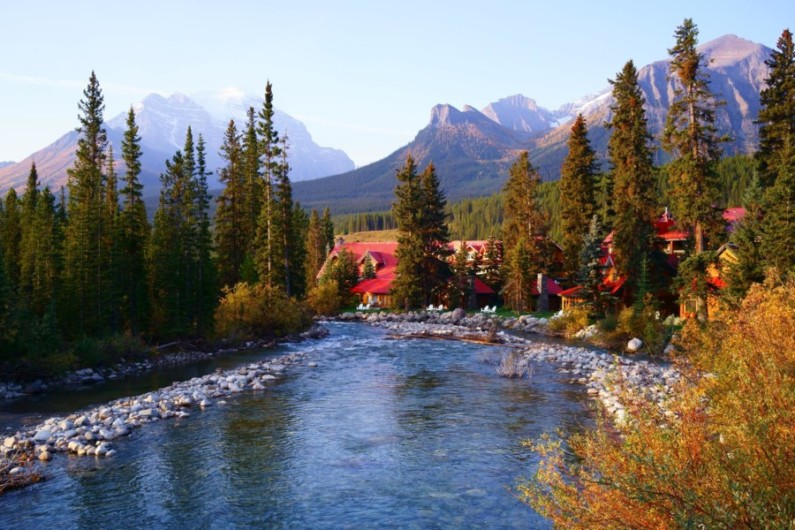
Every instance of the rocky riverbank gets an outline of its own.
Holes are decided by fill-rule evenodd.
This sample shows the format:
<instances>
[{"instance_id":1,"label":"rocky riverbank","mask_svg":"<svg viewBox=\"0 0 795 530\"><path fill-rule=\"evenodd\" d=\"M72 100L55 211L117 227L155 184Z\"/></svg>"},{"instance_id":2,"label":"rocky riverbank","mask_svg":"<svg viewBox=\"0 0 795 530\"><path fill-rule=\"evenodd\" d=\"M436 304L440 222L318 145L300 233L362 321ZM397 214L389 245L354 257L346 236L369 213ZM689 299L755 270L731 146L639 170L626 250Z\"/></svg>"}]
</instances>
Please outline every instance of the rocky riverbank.
<instances>
[{"instance_id":1,"label":"rocky riverbank","mask_svg":"<svg viewBox=\"0 0 795 530\"><path fill-rule=\"evenodd\" d=\"M83 368L58 377L42 378L30 382L10 381L0 381L0 399L13 399L66 387L84 386L122 379L165 368L192 364L243 350L272 348L277 342L273 340L255 340L229 346L223 346L204 351L184 351L165 353L140 361L121 362L109 367ZM329 332L318 325L294 338L321 338Z\"/></svg>"},{"instance_id":2,"label":"rocky riverbank","mask_svg":"<svg viewBox=\"0 0 795 530\"><path fill-rule=\"evenodd\" d=\"M581 346L534 341L516 334L504 332L510 330L526 333L549 334L546 326L548 321L527 316L506 319L491 315L480 314L468 315L460 310L443 313L420 312L399 314L361 313L341 314L340 321L361 321L386 328L396 337L434 337L470 339L474 337L483 341L508 345L520 351L527 361L553 363L558 366L558 371L571 383L585 386L588 395L598 400L618 424L624 421L629 401L640 399L650 401L665 410L667 401L673 396L682 377L680 371L670 363L651 361L640 357L612 355L604 350L586 348Z\"/></svg>"},{"instance_id":3,"label":"rocky riverbank","mask_svg":"<svg viewBox=\"0 0 795 530\"><path fill-rule=\"evenodd\" d=\"M10 465L24 455L30 460L50 461L56 453L66 453L78 456L108 457L116 454L111 441L130 434L133 430L155 421L188 417L192 411L199 411L220 402L225 398L244 391L262 391L283 376L289 368L304 363L304 353L292 353L278 358L251 364L231 370L206 375L137 396L118 399L107 404L64 417L52 417L31 429L20 431L4 439L0 448L0 469L7 468L7 477L0 476L0 481L9 480L18 475L30 472L29 468ZM308 367L315 367L315 363L309 362Z\"/></svg>"}]
</instances>

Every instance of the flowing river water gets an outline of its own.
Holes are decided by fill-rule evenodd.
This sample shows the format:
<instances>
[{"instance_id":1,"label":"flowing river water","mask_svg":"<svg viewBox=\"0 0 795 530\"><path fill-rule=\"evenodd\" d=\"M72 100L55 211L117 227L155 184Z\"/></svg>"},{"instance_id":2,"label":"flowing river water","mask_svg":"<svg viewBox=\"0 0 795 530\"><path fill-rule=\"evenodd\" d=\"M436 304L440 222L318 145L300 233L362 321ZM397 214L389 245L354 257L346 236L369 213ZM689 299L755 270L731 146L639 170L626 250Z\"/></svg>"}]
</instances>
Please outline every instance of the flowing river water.
<instances>
[{"instance_id":1,"label":"flowing river water","mask_svg":"<svg viewBox=\"0 0 795 530\"><path fill-rule=\"evenodd\" d=\"M590 424L591 417L583 388L564 383L551 364L536 364L531 379L508 379L497 376L494 365L483 361L499 353L499 347L447 341L387 340L385 330L358 324L333 323L329 338L281 346L275 349L228 356L197 365L106 384L78 392L63 391L1 406L0 426L4 431L54 415L60 416L125 395L137 394L204 373L295 351L305 352L319 367L299 366L268 390L244 392L184 419L159 421L135 430L132 435L112 442L118 454L104 459L60 455L42 467L47 481L0 497L0 528L392 528L549 528L550 524L515 497L516 480L533 475L538 460L521 442L560 429L570 433Z\"/></svg>"}]
</instances>

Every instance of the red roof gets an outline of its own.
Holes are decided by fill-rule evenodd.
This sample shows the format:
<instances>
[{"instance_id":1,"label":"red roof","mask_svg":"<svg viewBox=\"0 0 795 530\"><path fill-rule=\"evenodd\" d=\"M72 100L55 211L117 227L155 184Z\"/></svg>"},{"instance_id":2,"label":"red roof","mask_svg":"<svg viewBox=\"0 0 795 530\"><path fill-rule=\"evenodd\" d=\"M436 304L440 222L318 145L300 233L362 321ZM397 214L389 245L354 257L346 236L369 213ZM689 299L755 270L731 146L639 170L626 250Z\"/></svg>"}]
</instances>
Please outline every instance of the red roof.
<instances>
[{"instance_id":1,"label":"red roof","mask_svg":"<svg viewBox=\"0 0 795 530\"><path fill-rule=\"evenodd\" d=\"M600 285L600 290L604 292L608 292L611 294L615 294L619 291L626 281L626 277L622 277L615 281L603 281ZM557 294L562 297L577 297L579 292L582 288L582 286L574 286L574 287L564 290Z\"/></svg>"},{"instance_id":2,"label":"red roof","mask_svg":"<svg viewBox=\"0 0 795 530\"><path fill-rule=\"evenodd\" d=\"M562 289L558 283L554 280L552 278L546 277L546 290L549 295L561 295ZM535 296L539 294L537 287L537 282L534 282L531 290L531 294Z\"/></svg>"},{"instance_id":3,"label":"red roof","mask_svg":"<svg viewBox=\"0 0 795 530\"><path fill-rule=\"evenodd\" d=\"M481 280L481 279L476 277L474 281L474 288L476 294L495 294L495 291Z\"/></svg>"}]
</instances>

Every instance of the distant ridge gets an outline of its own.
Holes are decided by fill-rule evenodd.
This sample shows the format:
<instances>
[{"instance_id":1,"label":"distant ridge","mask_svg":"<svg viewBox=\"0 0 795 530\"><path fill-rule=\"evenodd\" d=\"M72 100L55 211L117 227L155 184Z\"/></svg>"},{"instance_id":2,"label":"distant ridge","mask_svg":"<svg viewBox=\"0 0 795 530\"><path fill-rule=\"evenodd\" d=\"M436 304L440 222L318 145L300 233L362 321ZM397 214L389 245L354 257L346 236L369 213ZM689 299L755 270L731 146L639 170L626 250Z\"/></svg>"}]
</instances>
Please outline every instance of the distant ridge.
<instances>
[{"instance_id":1,"label":"distant ridge","mask_svg":"<svg viewBox=\"0 0 795 530\"><path fill-rule=\"evenodd\" d=\"M207 163L213 174L208 182L211 188L219 187L217 169L223 165L219 152L229 120L234 119L240 132L244 129L247 108L252 105L258 110L262 105L261 99L238 91L227 90L218 92L203 92L190 97L179 93L166 97L152 93L134 106L143 149L141 181L144 185L144 195L156 196L160 187L159 176L165 169L165 161L171 158L176 150L182 148L187 127L191 126L195 137L202 133L207 146ZM316 145L304 124L277 109L274 120L277 128L282 136L287 131L292 180L298 181L350 171L355 165L343 151ZM18 162L0 165L0 194L13 187L22 192L32 161L36 162L37 170L42 183L56 190L66 183L66 170L73 163L78 133L70 131L51 144ZM128 113L124 112L106 121L106 128L118 162L121 151L121 141Z\"/></svg>"},{"instance_id":2,"label":"distant ridge","mask_svg":"<svg viewBox=\"0 0 795 530\"><path fill-rule=\"evenodd\" d=\"M544 180L556 180L567 151L567 143L572 119L582 112L588 124L590 140L604 166L609 135L603 124L611 118L612 95L609 87L553 111L542 108L531 98L518 94L501 99L488 105L480 112L468 106L461 111L449 105L437 105L432 109L430 123L419 132L412 142L379 161L343 174L295 185L296 198L307 208L331 207L335 213L382 210L391 206L396 171L403 163L409 151L422 167L430 161L434 162L444 190L449 200L490 194L500 189L507 177L507 169L520 150L529 150L533 164L537 166ZM723 147L727 154L752 153L758 143L758 130L754 122L759 111L759 93L769 72L764 62L771 52L769 48L733 35L726 35L698 47L707 59L712 91L727 102L717 110L719 132L730 135L731 141ZM648 126L653 136L662 130L673 93L673 81L668 78L668 60L662 60L639 68L639 83L645 95ZM665 154L657 148L655 156L658 163L665 161ZM604 75L611 78L622 68L622 64Z\"/></svg>"}]
</instances>

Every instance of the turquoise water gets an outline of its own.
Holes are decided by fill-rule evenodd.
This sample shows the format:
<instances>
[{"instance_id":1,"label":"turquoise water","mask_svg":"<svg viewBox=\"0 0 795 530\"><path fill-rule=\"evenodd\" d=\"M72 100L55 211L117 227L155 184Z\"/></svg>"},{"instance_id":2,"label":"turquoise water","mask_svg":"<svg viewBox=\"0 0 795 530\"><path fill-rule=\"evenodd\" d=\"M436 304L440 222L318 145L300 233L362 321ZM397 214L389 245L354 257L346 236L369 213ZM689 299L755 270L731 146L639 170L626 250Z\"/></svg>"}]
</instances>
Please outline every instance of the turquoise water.
<instances>
[{"instance_id":1,"label":"turquoise water","mask_svg":"<svg viewBox=\"0 0 795 530\"><path fill-rule=\"evenodd\" d=\"M510 380L496 376L494 365L481 362L495 347L446 341L386 340L384 330L357 324L331 324L331 336L323 340L282 346L278 349L230 358L188 371L206 370L291 351L303 351L320 366L296 368L281 382L267 391L243 393L179 421L166 420L145 426L126 438L113 443L119 454L105 460L59 456L45 467L48 481L0 497L0 528L376 528L546 528L551 525L515 498L513 488L520 477L533 475L537 460L520 442L557 429L577 430L591 421L582 389L560 382L551 365L535 365L532 379ZM32 421L35 413L68 406L74 394L47 397L3 412L5 423ZM84 407L92 398L108 400L113 387L93 389L79 395ZM137 388L148 383L128 381L123 384ZM180 378L179 371L158 376ZM149 384L164 384L148 376Z\"/></svg>"}]
</instances>

